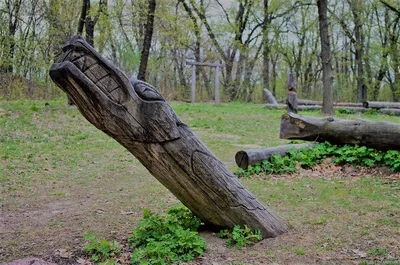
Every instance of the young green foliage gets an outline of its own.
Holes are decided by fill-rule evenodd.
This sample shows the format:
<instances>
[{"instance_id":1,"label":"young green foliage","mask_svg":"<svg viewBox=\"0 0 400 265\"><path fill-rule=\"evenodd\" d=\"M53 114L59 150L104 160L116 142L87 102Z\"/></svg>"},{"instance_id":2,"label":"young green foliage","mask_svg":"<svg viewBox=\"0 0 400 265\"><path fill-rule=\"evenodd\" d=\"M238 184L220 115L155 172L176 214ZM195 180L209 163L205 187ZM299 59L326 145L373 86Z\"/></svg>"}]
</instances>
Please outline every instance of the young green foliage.
<instances>
[{"instance_id":1,"label":"young green foliage","mask_svg":"<svg viewBox=\"0 0 400 265\"><path fill-rule=\"evenodd\" d=\"M91 260L92 260L97 263L105 262L105 264L109 264L108 259L113 256L120 254L121 250L120 248L115 241L111 242L106 240L99 240L96 236L91 233L88 233L84 235L84 239L89 242L84 246L84 251L89 255L91 256Z\"/></svg>"},{"instance_id":2,"label":"young green foliage","mask_svg":"<svg viewBox=\"0 0 400 265\"><path fill-rule=\"evenodd\" d=\"M228 238L226 242L226 247L231 248L235 246L239 249L240 249L246 246L251 245L263 239L260 231L258 230L252 230L248 227L245 224L243 228L242 229L240 225L235 225L232 231L225 229L220 231L217 235L218 237L223 238Z\"/></svg>"},{"instance_id":3,"label":"young green foliage","mask_svg":"<svg viewBox=\"0 0 400 265\"><path fill-rule=\"evenodd\" d=\"M193 259L204 252L206 247L205 240L195 232L198 228L200 224L200 220L185 208L170 209L167 216L163 216L159 214L154 213L149 210L144 210L144 217L134 230L132 235L129 239L132 248L135 248L131 260L131 264L161 264L182 263Z\"/></svg>"},{"instance_id":4,"label":"young green foliage","mask_svg":"<svg viewBox=\"0 0 400 265\"><path fill-rule=\"evenodd\" d=\"M362 146L352 146L348 145L340 146L333 145L327 142L317 144L314 148L308 149L302 149L298 150L294 149L288 150L286 156L282 157L278 154L272 155L269 160L262 161L262 163L250 166L245 170L240 169L235 173L240 177L250 177L261 173L270 174L279 174L292 173L297 171L297 166L301 166L303 168L310 168L320 163L325 159L332 156L332 162L340 164L351 164L370 167L375 166L388 166L392 171L396 172L400 171L400 151L394 150L382 151Z\"/></svg>"}]
</instances>

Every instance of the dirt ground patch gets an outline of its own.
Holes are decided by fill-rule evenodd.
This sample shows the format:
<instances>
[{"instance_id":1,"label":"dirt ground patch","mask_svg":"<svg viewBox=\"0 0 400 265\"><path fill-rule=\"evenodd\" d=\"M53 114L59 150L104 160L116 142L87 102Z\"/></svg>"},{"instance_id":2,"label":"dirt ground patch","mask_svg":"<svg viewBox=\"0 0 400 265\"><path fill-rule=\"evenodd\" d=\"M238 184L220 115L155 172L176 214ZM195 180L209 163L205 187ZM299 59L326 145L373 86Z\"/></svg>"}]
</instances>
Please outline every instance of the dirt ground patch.
<instances>
[{"instance_id":1,"label":"dirt ground patch","mask_svg":"<svg viewBox=\"0 0 400 265\"><path fill-rule=\"evenodd\" d=\"M124 244L146 208L156 211L162 211L181 205L174 196L152 177L136 159L113 140L98 131L84 120L75 108L59 106L32 112L30 104L20 103L0 105L7 113L0 116L1 163L0 176L0 263L33 256L58 264L75 264L82 257L83 235L89 232L108 240L116 240ZM400 195L399 174L395 174L384 168L366 168L347 166L339 166L326 162L311 169L299 169L298 174L284 175L263 175L241 180L258 198L285 218L290 224L289 232L275 239L266 239L255 245L240 250L226 248L224 240L217 238L213 232L200 232L209 245L206 253L189 264L400 264L400 252ZM234 112L237 106L230 110L228 106L210 107L186 106L178 114L185 122L191 108L201 108L204 123L197 123L196 131L204 131L198 135L212 151L230 167L234 169L234 156L240 144L258 144L262 146L277 142L278 122L273 127L265 122L264 110L250 109L249 113L260 113L256 115L243 115L243 121L239 116L230 118L213 112ZM267 114L269 120L279 121L281 113L273 112ZM224 119L216 119L218 115Z\"/></svg>"}]
</instances>

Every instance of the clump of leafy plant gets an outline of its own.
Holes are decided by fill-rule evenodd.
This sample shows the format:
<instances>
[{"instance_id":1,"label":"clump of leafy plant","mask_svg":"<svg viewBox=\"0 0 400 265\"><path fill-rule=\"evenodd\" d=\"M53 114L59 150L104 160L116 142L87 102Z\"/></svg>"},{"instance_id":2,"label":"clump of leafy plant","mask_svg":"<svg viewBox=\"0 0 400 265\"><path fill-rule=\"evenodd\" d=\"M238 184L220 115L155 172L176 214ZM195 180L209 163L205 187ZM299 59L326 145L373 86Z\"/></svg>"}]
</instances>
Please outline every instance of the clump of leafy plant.
<instances>
[{"instance_id":1,"label":"clump of leafy plant","mask_svg":"<svg viewBox=\"0 0 400 265\"><path fill-rule=\"evenodd\" d=\"M129 239L132 248L135 248L131 260L131 264L165 264L180 263L191 260L205 251L206 246L204 238L198 236L196 231L200 224L200 220L196 217L186 208L170 209L167 216L160 215L149 210L144 210L144 217L133 231L133 235Z\"/></svg>"},{"instance_id":2,"label":"clump of leafy plant","mask_svg":"<svg viewBox=\"0 0 400 265\"><path fill-rule=\"evenodd\" d=\"M93 261L97 264L112 264L114 263L110 260L114 257L120 255L121 249L115 241L111 242L103 239L99 240L96 236L91 233L84 234L84 239L89 242L84 246L84 251L90 256L92 261Z\"/></svg>"},{"instance_id":3,"label":"clump of leafy plant","mask_svg":"<svg viewBox=\"0 0 400 265\"><path fill-rule=\"evenodd\" d=\"M393 172L400 172L400 151L395 150L383 151L356 145L354 146L347 145L341 146L333 145L327 142L316 144L314 148L307 149L303 148L298 150L294 149L288 150L286 156L282 157L278 154L272 155L268 160L262 161L262 163L250 166L246 170L240 169L235 173L240 177L250 177L261 173L270 174L280 174L296 172L298 166L305 168L310 168L320 163L328 157L332 157L332 162L340 164L351 164L370 167L375 166L388 166Z\"/></svg>"},{"instance_id":4,"label":"clump of leafy plant","mask_svg":"<svg viewBox=\"0 0 400 265\"><path fill-rule=\"evenodd\" d=\"M347 114L355 114L356 112L356 110L347 108L343 108L338 110L340 112L338 113Z\"/></svg>"},{"instance_id":5,"label":"clump of leafy plant","mask_svg":"<svg viewBox=\"0 0 400 265\"><path fill-rule=\"evenodd\" d=\"M231 230L225 229L220 231L217 235L218 237L223 238L228 238L226 242L226 247L231 248L235 246L240 249L246 246L251 245L263 239L260 231L258 230L253 230L246 226L245 224L243 228L241 226L237 225Z\"/></svg>"},{"instance_id":6,"label":"clump of leafy plant","mask_svg":"<svg viewBox=\"0 0 400 265\"><path fill-rule=\"evenodd\" d=\"M377 109L368 109L363 113L366 115L377 115L378 113Z\"/></svg>"}]
</instances>

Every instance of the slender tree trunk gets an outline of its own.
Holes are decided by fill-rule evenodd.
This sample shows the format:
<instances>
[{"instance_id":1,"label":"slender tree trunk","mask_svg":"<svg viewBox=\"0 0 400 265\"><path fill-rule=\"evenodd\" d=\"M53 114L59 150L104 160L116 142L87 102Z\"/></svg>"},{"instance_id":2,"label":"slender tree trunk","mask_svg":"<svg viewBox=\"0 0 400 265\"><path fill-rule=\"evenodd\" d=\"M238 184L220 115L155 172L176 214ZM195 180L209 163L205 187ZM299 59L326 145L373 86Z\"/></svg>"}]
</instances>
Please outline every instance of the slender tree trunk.
<instances>
[{"instance_id":1,"label":"slender tree trunk","mask_svg":"<svg viewBox=\"0 0 400 265\"><path fill-rule=\"evenodd\" d=\"M269 0L264 0L263 4L264 10L264 19L262 28L263 30L262 40L263 46L263 59L262 74L264 85L263 87L269 89L270 77L269 78L270 72L269 73L270 57L270 47L268 35L269 35L269 26L271 22L270 17L269 10Z\"/></svg>"},{"instance_id":2,"label":"slender tree trunk","mask_svg":"<svg viewBox=\"0 0 400 265\"><path fill-rule=\"evenodd\" d=\"M149 0L146 28L145 31L145 35L143 43L143 48L141 54L141 59L140 63L138 77L136 77L140 80L146 80L146 74L149 55L150 51L153 32L154 22L154 18L156 6L156 0Z\"/></svg>"},{"instance_id":3,"label":"slender tree trunk","mask_svg":"<svg viewBox=\"0 0 400 265\"><path fill-rule=\"evenodd\" d=\"M15 41L15 37L19 20L19 15L22 3L22 0L16 0L11 2L7 0L7 11L9 12L8 31L9 29L8 36L8 41L9 43L8 48L8 52L7 56L6 63L3 67L3 71L5 72L12 73L14 70L14 65L13 61L15 52L16 45Z\"/></svg>"},{"instance_id":4,"label":"slender tree trunk","mask_svg":"<svg viewBox=\"0 0 400 265\"><path fill-rule=\"evenodd\" d=\"M357 71L357 102L363 102L367 100L367 88L364 82L364 70L363 66L364 44L364 38L362 30L362 24L360 16L361 16L362 0L352 0L351 6L354 20L355 54L356 67Z\"/></svg>"},{"instance_id":5,"label":"slender tree trunk","mask_svg":"<svg viewBox=\"0 0 400 265\"><path fill-rule=\"evenodd\" d=\"M80 17L78 23L77 33L80 35L84 34L83 33L86 17L88 10L88 6L90 6L90 0L82 0L82 5Z\"/></svg>"},{"instance_id":6,"label":"slender tree trunk","mask_svg":"<svg viewBox=\"0 0 400 265\"><path fill-rule=\"evenodd\" d=\"M332 76L331 55L330 48L329 35L328 31L329 27L327 15L327 7L328 3L327 0L317 0L318 11L319 15L319 27L320 31L321 51L322 64L323 74L323 100L322 113L326 114L333 115L333 100L332 81L333 77Z\"/></svg>"}]
</instances>

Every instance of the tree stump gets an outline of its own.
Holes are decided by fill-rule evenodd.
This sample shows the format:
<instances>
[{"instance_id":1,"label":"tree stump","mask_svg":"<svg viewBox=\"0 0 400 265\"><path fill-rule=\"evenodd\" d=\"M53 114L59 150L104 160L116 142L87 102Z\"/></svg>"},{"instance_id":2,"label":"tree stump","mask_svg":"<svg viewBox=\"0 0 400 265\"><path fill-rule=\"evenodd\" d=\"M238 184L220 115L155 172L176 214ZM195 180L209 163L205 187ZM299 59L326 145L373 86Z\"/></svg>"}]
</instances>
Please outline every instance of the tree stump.
<instances>
[{"instance_id":1,"label":"tree stump","mask_svg":"<svg viewBox=\"0 0 400 265\"><path fill-rule=\"evenodd\" d=\"M54 82L72 98L83 115L95 126L116 140L127 149L148 169L151 174L173 193L176 197L205 223L216 228L231 228L236 225L247 225L253 229L259 229L264 237L275 237L285 232L288 227L286 222L263 204L247 189L240 182L205 146L177 116L170 106L154 87L142 81L127 78L124 73L104 58L79 36L75 36L63 48L64 52L51 67L50 75Z\"/></svg>"}]
</instances>

